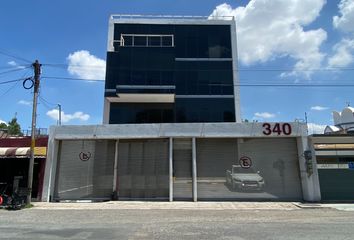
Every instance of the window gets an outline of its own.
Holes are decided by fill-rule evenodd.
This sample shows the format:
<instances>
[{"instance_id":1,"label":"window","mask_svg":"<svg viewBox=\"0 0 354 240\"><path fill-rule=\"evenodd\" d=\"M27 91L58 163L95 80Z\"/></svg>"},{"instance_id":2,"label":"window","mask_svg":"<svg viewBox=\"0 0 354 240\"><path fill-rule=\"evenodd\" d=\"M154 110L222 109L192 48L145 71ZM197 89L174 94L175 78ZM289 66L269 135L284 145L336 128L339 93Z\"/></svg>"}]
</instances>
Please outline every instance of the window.
<instances>
[{"instance_id":1,"label":"window","mask_svg":"<svg viewBox=\"0 0 354 240\"><path fill-rule=\"evenodd\" d=\"M125 46L138 47L174 47L174 36L172 35L162 35L152 34L154 35L146 34L148 35L142 34L121 34L121 38L120 41L114 41L120 43L120 46L127 47Z\"/></svg>"}]
</instances>

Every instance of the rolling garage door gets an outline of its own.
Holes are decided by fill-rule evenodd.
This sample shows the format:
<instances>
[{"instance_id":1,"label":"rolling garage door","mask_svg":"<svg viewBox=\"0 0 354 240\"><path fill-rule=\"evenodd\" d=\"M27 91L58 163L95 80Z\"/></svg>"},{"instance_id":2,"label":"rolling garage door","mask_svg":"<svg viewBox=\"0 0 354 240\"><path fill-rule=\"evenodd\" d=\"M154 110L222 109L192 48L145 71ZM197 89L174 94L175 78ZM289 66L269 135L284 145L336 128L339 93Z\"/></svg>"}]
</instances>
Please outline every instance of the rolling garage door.
<instances>
[{"instance_id":1,"label":"rolling garage door","mask_svg":"<svg viewBox=\"0 0 354 240\"><path fill-rule=\"evenodd\" d=\"M118 150L118 178L117 185L118 199L168 199L169 195L169 163L168 159L169 153L169 143L168 139L155 139L153 140L120 140Z\"/></svg>"},{"instance_id":2,"label":"rolling garage door","mask_svg":"<svg viewBox=\"0 0 354 240\"><path fill-rule=\"evenodd\" d=\"M113 185L113 171L115 148L115 141L101 140L94 141L92 140L66 140L60 142L58 162L56 178L56 186L54 196L54 200L69 200L92 199L110 199L111 197Z\"/></svg>"},{"instance_id":3,"label":"rolling garage door","mask_svg":"<svg viewBox=\"0 0 354 240\"><path fill-rule=\"evenodd\" d=\"M252 139L239 139L237 144L237 139L197 139L197 166L198 200L217 199L264 199L297 200L302 199L298 162L297 147L295 138L256 138Z\"/></svg>"},{"instance_id":4,"label":"rolling garage door","mask_svg":"<svg viewBox=\"0 0 354 240\"><path fill-rule=\"evenodd\" d=\"M175 200L191 200L193 196L192 175L192 139L179 139L177 138L173 140L173 198Z\"/></svg>"}]
</instances>

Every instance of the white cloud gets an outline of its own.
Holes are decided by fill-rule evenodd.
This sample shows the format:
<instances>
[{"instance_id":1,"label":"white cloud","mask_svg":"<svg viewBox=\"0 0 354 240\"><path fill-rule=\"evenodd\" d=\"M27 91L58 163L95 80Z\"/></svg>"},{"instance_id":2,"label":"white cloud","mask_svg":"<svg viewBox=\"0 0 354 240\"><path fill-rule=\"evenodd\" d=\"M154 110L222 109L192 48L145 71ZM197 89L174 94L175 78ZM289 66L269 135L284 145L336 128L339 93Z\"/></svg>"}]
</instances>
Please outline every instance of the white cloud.
<instances>
[{"instance_id":1,"label":"white cloud","mask_svg":"<svg viewBox=\"0 0 354 240\"><path fill-rule=\"evenodd\" d=\"M309 134L323 134L324 132L325 127L326 129L326 125L317 124L313 123L308 123L307 126L308 126L308 130Z\"/></svg>"},{"instance_id":2,"label":"white cloud","mask_svg":"<svg viewBox=\"0 0 354 240\"><path fill-rule=\"evenodd\" d=\"M31 101L20 100L19 102L18 100L18 104L25 105L29 106L33 104L32 103Z\"/></svg>"},{"instance_id":3,"label":"white cloud","mask_svg":"<svg viewBox=\"0 0 354 240\"><path fill-rule=\"evenodd\" d=\"M334 16L333 19L333 23L334 27L341 30L345 32L354 32L354 26L353 28L354 20L354 0L340 0L342 1L338 4L340 16Z\"/></svg>"},{"instance_id":4,"label":"white cloud","mask_svg":"<svg viewBox=\"0 0 354 240\"><path fill-rule=\"evenodd\" d=\"M263 112L261 113L257 112L254 114L254 118L261 118L266 119L273 118L277 115L272 113L267 112Z\"/></svg>"},{"instance_id":5,"label":"white cloud","mask_svg":"<svg viewBox=\"0 0 354 240\"><path fill-rule=\"evenodd\" d=\"M24 66L20 66L19 64L14 61L10 61L6 63L8 64L8 65L19 68L20 69L24 69L25 67Z\"/></svg>"},{"instance_id":6,"label":"white cloud","mask_svg":"<svg viewBox=\"0 0 354 240\"><path fill-rule=\"evenodd\" d=\"M353 52L354 54L354 39L343 39L333 47L334 53L328 60L328 66L331 67L345 67L353 63L354 61Z\"/></svg>"},{"instance_id":7,"label":"white cloud","mask_svg":"<svg viewBox=\"0 0 354 240\"><path fill-rule=\"evenodd\" d=\"M328 109L328 107L318 106L315 106L311 107L311 110L319 111L323 111Z\"/></svg>"},{"instance_id":8,"label":"white cloud","mask_svg":"<svg viewBox=\"0 0 354 240\"><path fill-rule=\"evenodd\" d=\"M0 119L0 124L3 123L5 123L7 126L7 122L4 121Z\"/></svg>"},{"instance_id":9,"label":"white cloud","mask_svg":"<svg viewBox=\"0 0 354 240\"><path fill-rule=\"evenodd\" d=\"M95 56L90 54L90 52L85 50L80 50L82 51L77 51L71 54L67 57L67 60L69 65L67 71L72 75L81 78L90 80L104 80L105 78L105 70L106 64L105 60L99 58Z\"/></svg>"},{"instance_id":10,"label":"white cloud","mask_svg":"<svg viewBox=\"0 0 354 240\"><path fill-rule=\"evenodd\" d=\"M294 72L281 75L284 76L300 74L296 71L307 70L303 73L308 77L312 74L311 70L316 69L320 67L325 56L320 50L320 46L327 39L327 33L322 29L306 30L302 27L309 25L319 16L321 10L325 3L325 0L293 0L289 1L279 0L250 0L248 4L244 7L238 7L234 9L229 5L225 3L218 6L216 8L210 16L210 18L216 18L219 16L235 16L236 20L239 57L242 63L248 65L260 62L266 62L277 58L289 56L295 60Z\"/></svg>"},{"instance_id":11,"label":"white cloud","mask_svg":"<svg viewBox=\"0 0 354 240\"><path fill-rule=\"evenodd\" d=\"M9 60L8 65L13 66L17 66L17 63L14 61L10 61Z\"/></svg>"},{"instance_id":12,"label":"white cloud","mask_svg":"<svg viewBox=\"0 0 354 240\"><path fill-rule=\"evenodd\" d=\"M76 112L73 114L65 114L62 110L61 115L61 121L64 123L69 122L69 121L77 119L83 121L87 121L90 117L89 115L84 113L80 111ZM59 110L57 109L52 109L46 113L46 115L55 120L59 120Z\"/></svg>"}]
</instances>

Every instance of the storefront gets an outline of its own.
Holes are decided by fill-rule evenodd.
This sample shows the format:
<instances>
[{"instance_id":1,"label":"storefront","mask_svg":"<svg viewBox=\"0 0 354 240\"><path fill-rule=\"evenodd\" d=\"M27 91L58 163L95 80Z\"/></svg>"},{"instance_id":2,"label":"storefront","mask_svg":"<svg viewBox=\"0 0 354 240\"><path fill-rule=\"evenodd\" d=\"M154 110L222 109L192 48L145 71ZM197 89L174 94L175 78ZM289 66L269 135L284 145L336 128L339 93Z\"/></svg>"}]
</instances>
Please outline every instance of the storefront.
<instances>
[{"instance_id":1,"label":"storefront","mask_svg":"<svg viewBox=\"0 0 354 240\"><path fill-rule=\"evenodd\" d=\"M6 192L9 193L20 188L27 188L28 172L29 163L30 155L30 147L0 147L0 183L2 188L6 188ZM46 156L47 147L35 147L34 156L35 156L34 163L33 177L32 198L37 199L35 198L41 199L42 190Z\"/></svg>"},{"instance_id":2,"label":"storefront","mask_svg":"<svg viewBox=\"0 0 354 240\"><path fill-rule=\"evenodd\" d=\"M284 123L196 123L194 124L159 124L80 126L69 126L53 127L50 132L48 163L46 169L43 196L43 201L84 200L162 200L171 201L186 200L192 201L215 200L302 200L319 201L317 174L307 175L303 153L307 148L306 125L299 123L286 123L286 128L291 131L271 131L283 127Z\"/></svg>"},{"instance_id":3,"label":"storefront","mask_svg":"<svg viewBox=\"0 0 354 240\"><path fill-rule=\"evenodd\" d=\"M318 170L321 194L321 201L347 201L354 202L354 188L353 190L354 182L354 136L345 134L339 134L335 135L315 135L311 137L316 153L317 165Z\"/></svg>"}]
</instances>

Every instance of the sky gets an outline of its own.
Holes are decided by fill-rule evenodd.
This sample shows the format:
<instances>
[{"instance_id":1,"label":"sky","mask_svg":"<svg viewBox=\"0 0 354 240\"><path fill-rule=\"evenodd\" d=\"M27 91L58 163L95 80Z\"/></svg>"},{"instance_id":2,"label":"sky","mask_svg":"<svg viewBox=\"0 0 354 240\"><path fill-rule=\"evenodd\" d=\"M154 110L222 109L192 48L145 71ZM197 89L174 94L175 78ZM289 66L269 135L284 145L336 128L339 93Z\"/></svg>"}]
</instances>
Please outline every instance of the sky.
<instances>
[{"instance_id":1,"label":"sky","mask_svg":"<svg viewBox=\"0 0 354 240\"><path fill-rule=\"evenodd\" d=\"M31 125L33 93L23 87L23 79L33 76L33 70L30 66L37 58L43 65L37 119L37 127L44 128L57 124L59 103L62 109L62 123L70 125L77 124L102 124L105 65L109 15L114 14L183 15L209 16L216 18L220 16L234 16L236 20L239 64L239 74L241 86L241 117L250 121L282 122L305 121L305 111L311 132L321 132L325 126L333 124L332 111L340 111L349 104L354 107L354 0L230 0L226 1L212 0L101 0L77 0L73 1L65 0L57 1L37 0L27 1L14 0L2 2L0 10L0 121L9 122L15 115L23 130L29 130ZM296 87L280 86L298 84ZM27 80L25 86L29 86L31 82ZM259 86L243 86L253 84Z\"/></svg>"}]
</instances>

